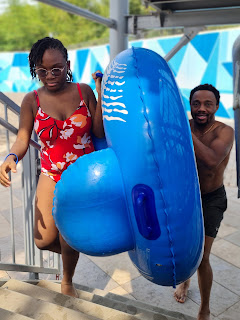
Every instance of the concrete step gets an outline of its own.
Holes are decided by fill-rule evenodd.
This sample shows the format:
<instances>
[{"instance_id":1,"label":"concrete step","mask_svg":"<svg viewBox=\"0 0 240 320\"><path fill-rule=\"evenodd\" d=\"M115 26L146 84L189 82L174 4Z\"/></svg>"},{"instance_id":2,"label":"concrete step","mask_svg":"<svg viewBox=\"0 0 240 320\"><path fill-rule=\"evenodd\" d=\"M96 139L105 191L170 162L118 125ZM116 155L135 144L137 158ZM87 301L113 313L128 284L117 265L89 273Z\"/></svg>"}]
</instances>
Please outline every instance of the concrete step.
<instances>
[{"instance_id":1,"label":"concrete step","mask_svg":"<svg viewBox=\"0 0 240 320\"><path fill-rule=\"evenodd\" d=\"M134 315L137 319L146 320L195 320L195 318L181 313L168 310L158 307L136 300L131 299L121 296L114 294L104 290L96 289L91 288L77 284L75 284L80 298L87 301L121 311L128 314ZM43 280L38 281L38 286L61 293L61 288L60 283Z\"/></svg>"},{"instance_id":2,"label":"concrete step","mask_svg":"<svg viewBox=\"0 0 240 320\"><path fill-rule=\"evenodd\" d=\"M57 304L63 307L73 310L81 312L86 315L92 317L103 320L136 320L137 318L124 312L91 302L80 298L78 299L68 296L67 296L55 291L49 290L45 288L16 280L12 279L5 283L2 287L15 292L29 296L33 298L42 300L53 304Z\"/></svg>"},{"instance_id":3,"label":"concrete step","mask_svg":"<svg viewBox=\"0 0 240 320\"><path fill-rule=\"evenodd\" d=\"M99 319L104 320L135 320L139 319L144 320L195 320L195 318L180 313L167 310L150 305L139 301L116 295L100 289L94 289L76 284L74 285L78 290L79 297L78 299L61 294L61 288L60 283L45 280L24 282L12 279L5 281L0 281L0 310L4 308L5 315L0 317L1 320L9 319L20 320L28 319L45 320L95 320Z\"/></svg>"},{"instance_id":4,"label":"concrete step","mask_svg":"<svg viewBox=\"0 0 240 320\"><path fill-rule=\"evenodd\" d=\"M69 319L74 320L99 320L99 318L88 316L80 312L63 307L62 306L40 300L32 297L28 295L23 294L10 290L5 287L0 287L0 308L37 320L65 320Z\"/></svg>"},{"instance_id":5,"label":"concrete step","mask_svg":"<svg viewBox=\"0 0 240 320\"><path fill-rule=\"evenodd\" d=\"M10 311L0 308L0 319L3 320L31 320L32 318L27 317Z\"/></svg>"}]
</instances>

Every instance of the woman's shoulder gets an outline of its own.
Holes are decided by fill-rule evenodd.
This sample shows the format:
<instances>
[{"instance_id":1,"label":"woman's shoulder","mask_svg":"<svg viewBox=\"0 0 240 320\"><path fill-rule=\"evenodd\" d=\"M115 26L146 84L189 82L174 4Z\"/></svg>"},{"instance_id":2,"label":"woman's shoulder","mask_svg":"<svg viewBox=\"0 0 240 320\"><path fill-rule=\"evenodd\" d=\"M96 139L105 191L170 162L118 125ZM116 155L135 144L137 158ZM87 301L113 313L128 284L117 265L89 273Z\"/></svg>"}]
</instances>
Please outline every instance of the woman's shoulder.
<instances>
[{"instance_id":1,"label":"woman's shoulder","mask_svg":"<svg viewBox=\"0 0 240 320\"><path fill-rule=\"evenodd\" d=\"M81 90L90 91L92 91L92 88L90 87L91 86L85 83L79 83Z\"/></svg>"},{"instance_id":2,"label":"woman's shoulder","mask_svg":"<svg viewBox=\"0 0 240 320\"><path fill-rule=\"evenodd\" d=\"M80 96L82 95L83 100L88 104L89 99L91 99L94 94L92 89L89 84L83 83L79 83L80 91Z\"/></svg>"},{"instance_id":3,"label":"woman's shoulder","mask_svg":"<svg viewBox=\"0 0 240 320\"><path fill-rule=\"evenodd\" d=\"M36 95L34 91L30 91L32 92L27 93L24 97L22 101L22 104L30 104L28 103L32 104L35 100L36 102Z\"/></svg>"},{"instance_id":4,"label":"woman's shoulder","mask_svg":"<svg viewBox=\"0 0 240 320\"><path fill-rule=\"evenodd\" d=\"M27 93L24 97L22 101L21 108L27 109L32 111L32 112L36 113L36 112L38 108L37 100L36 99L36 95L34 91L30 91L32 92Z\"/></svg>"}]
</instances>

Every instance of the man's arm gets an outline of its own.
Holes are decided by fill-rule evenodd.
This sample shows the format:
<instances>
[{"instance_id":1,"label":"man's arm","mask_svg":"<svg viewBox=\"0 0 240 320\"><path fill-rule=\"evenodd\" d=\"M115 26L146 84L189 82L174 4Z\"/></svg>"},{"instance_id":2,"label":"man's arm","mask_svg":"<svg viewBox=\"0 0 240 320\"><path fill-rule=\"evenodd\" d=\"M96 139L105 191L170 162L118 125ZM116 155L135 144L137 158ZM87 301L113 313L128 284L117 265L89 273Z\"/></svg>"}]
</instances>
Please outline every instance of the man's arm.
<instances>
[{"instance_id":1,"label":"man's arm","mask_svg":"<svg viewBox=\"0 0 240 320\"><path fill-rule=\"evenodd\" d=\"M203 164L210 169L217 167L225 158L229 153L232 147L234 139L234 130L228 126L224 126L223 128L218 130L217 137L213 140L209 146L207 146L199 140L192 131L192 137L194 146L195 154L198 160Z\"/></svg>"}]
</instances>

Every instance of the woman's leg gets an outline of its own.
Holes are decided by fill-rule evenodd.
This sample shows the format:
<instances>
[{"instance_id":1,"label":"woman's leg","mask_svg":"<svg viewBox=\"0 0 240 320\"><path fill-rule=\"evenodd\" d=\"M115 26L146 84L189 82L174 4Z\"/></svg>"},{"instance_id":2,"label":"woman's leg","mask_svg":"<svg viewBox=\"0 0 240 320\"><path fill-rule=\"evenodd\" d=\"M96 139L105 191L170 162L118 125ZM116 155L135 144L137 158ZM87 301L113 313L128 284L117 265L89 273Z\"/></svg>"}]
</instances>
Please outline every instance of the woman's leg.
<instances>
[{"instance_id":1,"label":"woman's leg","mask_svg":"<svg viewBox=\"0 0 240 320\"><path fill-rule=\"evenodd\" d=\"M42 250L48 250L54 252L61 253L61 248L59 240L58 231L55 224L52 214L53 201L54 191L56 184L52 179L42 174L41 173L38 183L36 192L35 205L35 224L34 233L35 243L38 248Z\"/></svg>"},{"instance_id":2,"label":"woman's leg","mask_svg":"<svg viewBox=\"0 0 240 320\"><path fill-rule=\"evenodd\" d=\"M62 253L63 271L63 278L61 284L61 292L68 295L76 297L78 297L77 291L75 289L72 283L72 279L74 275L75 269L76 266L79 258L79 252L76 251L70 247L62 237L63 236L59 235L61 246Z\"/></svg>"},{"instance_id":3,"label":"woman's leg","mask_svg":"<svg viewBox=\"0 0 240 320\"><path fill-rule=\"evenodd\" d=\"M41 174L39 180L36 192L35 217L35 229L34 231L35 243L38 248L42 250L47 250L55 252L62 254L63 268L62 293L77 297L76 291L72 283L72 280L77 262L80 254L70 247L64 240L59 233L54 221L52 214L54 191L56 183L51 179L45 175Z\"/></svg>"}]
</instances>

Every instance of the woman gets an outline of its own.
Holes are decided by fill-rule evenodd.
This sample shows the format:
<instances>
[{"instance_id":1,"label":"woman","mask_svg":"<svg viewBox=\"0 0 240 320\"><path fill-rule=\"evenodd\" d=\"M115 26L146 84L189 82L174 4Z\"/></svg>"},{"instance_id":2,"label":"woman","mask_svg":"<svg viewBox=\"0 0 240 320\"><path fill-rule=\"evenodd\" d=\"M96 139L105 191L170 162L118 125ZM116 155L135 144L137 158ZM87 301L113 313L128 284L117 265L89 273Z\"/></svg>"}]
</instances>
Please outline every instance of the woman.
<instances>
[{"instance_id":1,"label":"woman","mask_svg":"<svg viewBox=\"0 0 240 320\"><path fill-rule=\"evenodd\" d=\"M0 168L0 183L6 187L10 186L8 171L16 172L17 162L22 159L27 151L33 127L41 140L41 171L36 192L35 215L35 225L34 234L36 246L40 249L61 253L63 264L63 276L61 284L61 290L63 294L77 297L77 293L72 283L75 268L80 254L74 250L65 242L55 225L52 215L52 208L55 185L61 177L62 172L80 156L93 152L94 148L90 132L101 139L104 135L101 106L101 79L96 76L98 71L91 75L95 81L98 97L97 101L91 88L86 84L72 83L72 75L67 50L59 40L47 37L37 41L33 46L29 55L30 72L33 78L38 77L43 86L36 91L28 93L24 98L21 106L19 132L9 154Z\"/></svg>"}]
</instances>

